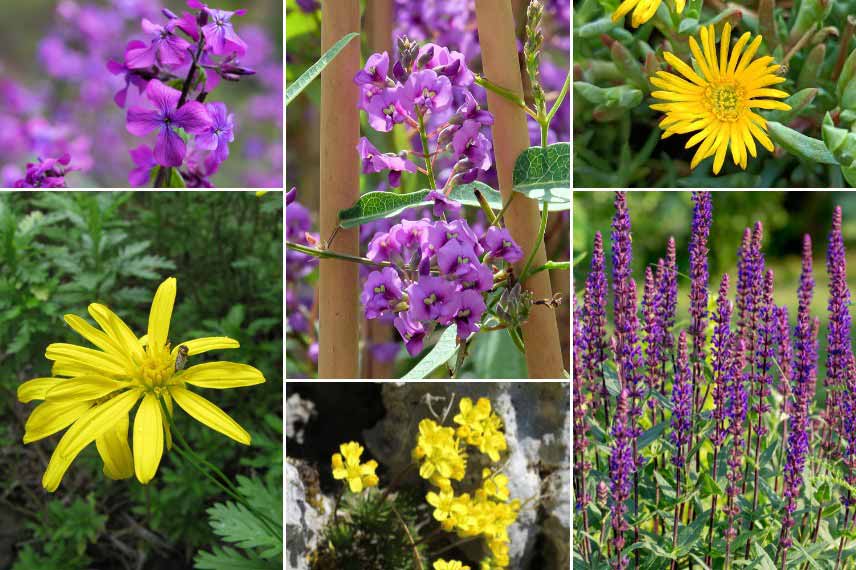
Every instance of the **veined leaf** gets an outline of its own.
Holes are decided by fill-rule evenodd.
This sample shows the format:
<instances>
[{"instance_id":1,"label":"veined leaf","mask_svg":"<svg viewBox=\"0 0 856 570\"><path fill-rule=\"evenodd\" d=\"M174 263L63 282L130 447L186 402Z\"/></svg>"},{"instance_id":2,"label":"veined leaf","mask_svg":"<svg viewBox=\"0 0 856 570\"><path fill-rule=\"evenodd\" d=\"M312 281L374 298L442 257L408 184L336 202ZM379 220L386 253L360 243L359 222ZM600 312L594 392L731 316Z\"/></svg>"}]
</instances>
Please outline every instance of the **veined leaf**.
<instances>
[{"instance_id":1,"label":"veined leaf","mask_svg":"<svg viewBox=\"0 0 856 570\"><path fill-rule=\"evenodd\" d=\"M546 147L532 147L524 151L516 160L513 175L513 182L514 190L543 203L547 202L549 210L569 210L571 202L570 195L570 143L564 142L550 145Z\"/></svg>"},{"instance_id":2,"label":"veined leaf","mask_svg":"<svg viewBox=\"0 0 856 570\"><path fill-rule=\"evenodd\" d=\"M454 323L444 331L435 345L427 355L412 369L404 375L401 379L423 379L457 353L458 347L456 341L457 331L457 327Z\"/></svg>"},{"instance_id":3,"label":"veined leaf","mask_svg":"<svg viewBox=\"0 0 856 570\"><path fill-rule=\"evenodd\" d=\"M350 41L359 35L357 32L351 32L338 41L326 52L321 57L318 61L314 64L296 80L288 85L286 89L286 106L316 78L321 72L339 53Z\"/></svg>"}]
</instances>

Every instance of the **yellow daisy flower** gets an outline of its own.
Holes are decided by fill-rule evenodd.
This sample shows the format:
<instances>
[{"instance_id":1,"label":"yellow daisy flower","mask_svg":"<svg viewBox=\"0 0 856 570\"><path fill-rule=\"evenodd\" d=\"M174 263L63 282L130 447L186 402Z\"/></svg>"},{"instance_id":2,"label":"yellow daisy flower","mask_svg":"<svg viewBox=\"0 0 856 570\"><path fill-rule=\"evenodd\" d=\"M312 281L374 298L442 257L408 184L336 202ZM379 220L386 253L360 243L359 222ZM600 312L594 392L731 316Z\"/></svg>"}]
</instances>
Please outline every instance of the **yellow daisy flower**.
<instances>
[{"instance_id":1,"label":"yellow daisy flower","mask_svg":"<svg viewBox=\"0 0 856 570\"><path fill-rule=\"evenodd\" d=\"M375 473L378 463L372 459L364 464L360 464L360 458L364 450L362 446L353 441L339 445L341 453L335 453L332 457L332 473L335 480L347 480L351 492L359 493L365 488L378 485L379 480Z\"/></svg>"},{"instance_id":2,"label":"yellow daisy flower","mask_svg":"<svg viewBox=\"0 0 856 570\"><path fill-rule=\"evenodd\" d=\"M69 427L54 451L42 480L43 487L50 492L55 491L71 463L82 450L94 441L104 464L104 474L113 479L127 478L135 474L141 483L147 484L156 474L163 452L164 438L169 449L172 444L168 418L162 413L161 400L172 415L173 401L192 417L211 428L245 445L251 442L250 434L216 405L188 389L188 385L204 388L225 389L265 383L262 373L252 366L228 362L210 362L185 368L187 358L210 350L238 348L239 342L225 337L209 337L182 342L171 347L168 336L176 290L176 278L169 278L159 286L151 306L147 334L139 339L124 322L106 306L94 302L87 309L101 330L76 315L65 315L65 322L99 350L63 343L48 345L45 358L54 361L51 377L30 380L19 386L17 394L21 402L45 400L34 409L25 426L24 444L39 440ZM133 455L128 441L129 414L140 400L133 427Z\"/></svg>"},{"instance_id":3,"label":"yellow daisy flower","mask_svg":"<svg viewBox=\"0 0 856 570\"><path fill-rule=\"evenodd\" d=\"M442 559L438 559L440 560L435 561L433 565L434 570L470 570L470 567L462 564L462 562L454 560L448 562Z\"/></svg>"},{"instance_id":4,"label":"yellow daisy flower","mask_svg":"<svg viewBox=\"0 0 856 570\"><path fill-rule=\"evenodd\" d=\"M625 15L632 10L631 21L632 27L636 28L648 21L655 15L661 3L661 0L624 0L617 8L612 15L612 22L618 22ZM682 13L687 0L675 0L675 9L678 14Z\"/></svg>"},{"instance_id":5,"label":"yellow daisy flower","mask_svg":"<svg viewBox=\"0 0 856 570\"><path fill-rule=\"evenodd\" d=\"M729 148L734 163L745 170L748 155L757 156L754 139L771 152L775 149L766 133L767 127L766 120L751 109L767 109L790 110L790 106L774 99L788 98L788 93L768 87L784 82L785 78L775 73L782 67L772 62L775 58L767 56L752 60L762 41L760 34L750 42L751 33L746 32L739 38L729 56L731 26L727 22L722 31L719 60L716 53L715 31L713 25L700 28L701 48L692 36L689 40L690 47L701 74L669 52L664 53L665 60L687 79L662 70L649 80L662 90L652 92L653 97L667 102L651 105L652 109L666 113L659 125L665 130L662 139L675 134L697 133L687 141L685 149L700 144L691 162L692 169L706 158L714 155L713 174L719 174Z\"/></svg>"}]
</instances>

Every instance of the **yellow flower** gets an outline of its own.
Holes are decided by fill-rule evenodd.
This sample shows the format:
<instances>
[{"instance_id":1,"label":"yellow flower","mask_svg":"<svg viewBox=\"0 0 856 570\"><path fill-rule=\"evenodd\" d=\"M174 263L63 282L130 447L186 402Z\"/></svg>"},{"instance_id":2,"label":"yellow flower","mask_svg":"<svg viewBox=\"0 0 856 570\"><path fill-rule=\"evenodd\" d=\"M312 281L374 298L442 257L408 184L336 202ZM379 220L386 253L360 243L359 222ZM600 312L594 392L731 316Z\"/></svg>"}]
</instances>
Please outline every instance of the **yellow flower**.
<instances>
[{"instance_id":1,"label":"yellow flower","mask_svg":"<svg viewBox=\"0 0 856 570\"><path fill-rule=\"evenodd\" d=\"M435 561L433 566L434 570L470 570L470 566L465 566L462 562L453 560L448 562L442 559Z\"/></svg>"},{"instance_id":2,"label":"yellow flower","mask_svg":"<svg viewBox=\"0 0 856 570\"><path fill-rule=\"evenodd\" d=\"M665 130L662 139L676 134L697 133L686 142L685 149L700 144L691 162L691 169L707 157L714 156L713 171L717 175L721 169L729 146L733 162L746 169L748 155L757 156L754 139L771 152L775 149L766 133L767 127L766 120L751 109L767 109L790 110L790 105L774 99L787 98L789 93L768 87L784 82L785 78L776 74L781 66L772 62L774 57L766 56L752 60L762 41L760 34L749 44L751 35L748 31L739 38L729 56L731 26L727 22L722 31L719 59L717 59L714 25L700 28L701 49L693 36L689 38L690 47L701 74L669 52L664 53L665 60L686 78L661 70L649 81L662 90L652 92L652 97L668 102L651 105L652 109L667 113L659 125Z\"/></svg>"},{"instance_id":3,"label":"yellow flower","mask_svg":"<svg viewBox=\"0 0 856 570\"><path fill-rule=\"evenodd\" d=\"M375 473L378 463L373 459L364 464L360 464L360 458L364 450L362 446L353 441L339 445L341 453L335 453L332 457L332 472L335 479L339 480L346 479L351 492L358 493L366 488L378 485L379 480Z\"/></svg>"},{"instance_id":4,"label":"yellow flower","mask_svg":"<svg viewBox=\"0 0 856 570\"><path fill-rule=\"evenodd\" d=\"M617 8L612 15L612 21L617 22L626 14L633 10L631 18L631 25L635 28L651 19L657 11L661 3L661 0L624 0ZM685 6L686 0L675 0L675 8L677 13L681 14Z\"/></svg>"},{"instance_id":5,"label":"yellow flower","mask_svg":"<svg viewBox=\"0 0 856 570\"><path fill-rule=\"evenodd\" d=\"M461 412L453 418L454 422L459 424L456 434L469 444L478 447L481 452L489 455L493 462L499 461L499 452L507 449L507 443L505 437L501 432L502 424L501 418L491 411L490 401L486 398L480 398L474 407L470 398L463 398L459 404Z\"/></svg>"},{"instance_id":6,"label":"yellow flower","mask_svg":"<svg viewBox=\"0 0 856 570\"><path fill-rule=\"evenodd\" d=\"M413 460L422 461L419 472L421 478L430 480L439 487L448 487L449 479L462 480L465 473L466 465L465 457L459 448L459 443L455 436L455 430L450 427L443 427L429 419L423 419L419 425L419 434L416 446L413 451Z\"/></svg>"},{"instance_id":7,"label":"yellow flower","mask_svg":"<svg viewBox=\"0 0 856 570\"><path fill-rule=\"evenodd\" d=\"M491 477L491 472L489 469L485 468L482 473L483 480L484 480L482 489L486 497L495 497L500 500L507 501L510 496L509 490L507 486L509 481L507 476L503 474L497 474Z\"/></svg>"},{"instance_id":8,"label":"yellow flower","mask_svg":"<svg viewBox=\"0 0 856 570\"><path fill-rule=\"evenodd\" d=\"M65 322L99 350L63 343L48 345L45 358L54 361L52 377L33 379L21 385L17 394L20 401L46 400L33 410L25 426L24 444L36 441L69 427L54 451L42 480L45 489L54 492L74 458L94 440L104 463L104 474L113 479L128 478L135 473L140 483L147 484L156 474L163 452L164 438L169 449L172 444L168 418L162 413L161 400L172 415L174 401L192 417L211 428L245 445L251 442L250 434L213 403L189 390L186 385L218 389L255 385L266 381L260 371L248 365L225 362L210 362L183 369L187 358L210 350L238 348L238 341L224 337L208 337L178 343L172 349L168 336L176 290L176 278L169 278L159 286L151 306L147 335L139 339L124 322L106 306L95 303L88 306L89 313L101 328L94 327L76 315L65 315ZM133 456L128 442L129 413L141 399L133 424Z\"/></svg>"}]
</instances>

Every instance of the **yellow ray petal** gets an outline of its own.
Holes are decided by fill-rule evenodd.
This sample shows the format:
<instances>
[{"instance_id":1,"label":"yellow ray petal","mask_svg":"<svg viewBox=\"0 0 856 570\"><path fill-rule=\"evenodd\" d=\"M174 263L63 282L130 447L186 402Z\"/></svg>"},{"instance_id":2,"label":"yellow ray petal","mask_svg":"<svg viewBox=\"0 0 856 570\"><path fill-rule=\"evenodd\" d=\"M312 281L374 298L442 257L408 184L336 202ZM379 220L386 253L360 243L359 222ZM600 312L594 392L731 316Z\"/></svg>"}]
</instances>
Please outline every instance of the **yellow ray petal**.
<instances>
[{"instance_id":1,"label":"yellow ray petal","mask_svg":"<svg viewBox=\"0 0 856 570\"><path fill-rule=\"evenodd\" d=\"M736 69L740 54L742 53L743 49L751 37L751 32L745 32L737 41L732 51L726 71L727 75L733 75Z\"/></svg>"},{"instance_id":2,"label":"yellow ray petal","mask_svg":"<svg viewBox=\"0 0 856 570\"><path fill-rule=\"evenodd\" d=\"M173 347L172 352L173 357L178 354L178 347L183 345L188 348L188 355L192 356L212 350L231 349L235 349L240 347L239 341L226 337L205 337L178 343Z\"/></svg>"},{"instance_id":3,"label":"yellow ray petal","mask_svg":"<svg viewBox=\"0 0 856 570\"><path fill-rule=\"evenodd\" d=\"M752 136L747 125L748 121L743 117L738 123L740 135L749 152L752 157L756 157L757 155L756 147Z\"/></svg>"},{"instance_id":4,"label":"yellow ray petal","mask_svg":"<svg viewBox=\"0 0 856 570\"><path fill-rule=\"evenodd\" d=\"M726 72L728 60L728 50L730 46L730 40L731 26L729 22L726 22L723 28L720 41L720 76L725 76Z\"/></svg>"},{"instance_id":5,"label":"yellow ray petal","mask_svg":"<svg viewBox=\"0 0 856 570\"><path fill-rule=\"evenodd\" d=\"M712 25L708 27L702 27L700 30L700 35L703 49L708 67L712 73L711 78L715 79L719 77L719 70L715 47L715 33L714 28Z\"/></svg>"},{"instance_id":6,"label":"yellow ray petal","mask_svg":"<svg viewBox=\"0 0 856 570\"><path fill-rule=\"evenodd\" d=\"M640 0L624 0L613 13L611 17L613 22L617 22L625 15L633 9Z\"/></svg>"},{"instance_id":7,"label":"yellow ray petal","mask_svg":"<svg viewBox=\"0 0 856 570\"><path fill-rule=\"evenodd\" d=\"M162 413L157 396L153 393L147 393L143 399L135 416L133 430L134 439L133 444L134 467L137 478L143 485L149 483L156 473L162 456L164 443Z\"/></svg>"},{"instance_id":8,"label":"yellow ray petal","mask_svg":"<svg viewBox=\"0 0 856 570\"><path fill-rule=\"evenodd\" d=\"M25 427L25 433L23 439L23 443L27 444L49 436L64 429L77 420L91 408L91 403L85 402L44 402L36 406L28 418Z\"/></svg>"},{"instance_id":9,"label":"yellow ray petal","mask_svg":"<svg viewBox=\"0 0 856 570\"><path fill-rule=\"evenodd\" d=\"M93 303L88 306L88 311L93 318L110 337L136 360L141 359L143 355L142 348L136 336L127 324L107 307L97 303Z\"/></svg>"},{"instance_id":10,"label":"yellow ray petal","mask_svg":"<svg viewBox=\"0 0 856 570\"><path fill-rule=\"evenodd\" d=\"M690 36L689 43L691 51L695 59L696 63L699 67L704 77L707 81L705 83L712 81L715 77L708 67L705 57L702 53L694 37Z\"/></svg>"},{"instance_id":11,"label":"yellow ray petal","mask_svg":"<svg viewBox=\"0 0 856 570\"><path fill-rule=\"evenodd\" d=\"M753 108L758 108L772 110L782 110L787 111L791 109L790 105L780 101L765 99L759 100L749 100L746 107Z\"/></svg>"},{"instance_id":12,"label":"yellow ray petal","mask_svg":"<svg viewBox=\"0 0 856 570\"><path fill-rule=\"evenodd\" d=\"M761 145L765 147L768 151L773 152L775 147L772 142L763 130L761 129L752 122L747 122L748 127L751 133L758 141Z\"/></svg>"},{"instance_id":13,"label":"yellow ray petal","mask_svg":"<svg viewBox=\"0 0 856 570\"><path fill-rule=\"evenodd\" d=\"M43 377L29 380L20 385L17 390L17 396L19 401L23 403L27 403L33 400L45 400L47 391L64 379L52 377Z\"/></svg>"},{"instance_id":14,"label":"yellow ray petal","mask_svg":"<svg viewBox=\"0 0 856 570\"><path fill-rule=\"evenodd\" d=\"M218 407L203 397L185 388L178 386L171 386L169 390L176 403L185 411L199 422L247 446L251 443L250 434L245 430L227 414Z\"/></svg>"},{"instance_id":15,"label":"yellow ray petal","mask_svg":"<svg viewBox=\"0 0 856 570\"><path fill-rule=\"evenodd\" d=\"M665 52L664 55L665 60L676 70L692 82L702 87L706 86L707 82L703 79L688 65L669 52Z\"/></svg>"},{"instance_id":16,"label":"yellow ray petal","mask_svg":"<svg viewBox=\"0 0 856 570\"><path fill-rule=\"evenodd\" d=\"M134 475L134 464L128 440L129 419L127 414L123 414L112 428L108 429L96 438L96 447L104 463L103 472L109 478L117 480L129 478Z\"/></svg>"},{"instance_id":17,"label":"yellow ray petal","mask_svg":"<svg viewBox=\"0 0 856 570\"><path fill-rule=\"evenodd\" d=\"M88 369L92 373L114 377L122 377L127 375L128 371L123 362L116 357L104 352L65 343L53 343L47 347L45 356L48 360L57 361L57 363L69 364Z\"/></svg>"},{"instance_id":18,"label":"yellow ray petal","mask_svg":"<svg viewBox=\"0 0 856 570\"><path fill-rule=\"evenodd\" d=\"M47 392L46 397L47 401L66 401L70 400L85 401L95 400L111 393L129 387L128 383L115 380L106 377L94 375L80 376L69 379L57 384Z\"/></svg>"},{"instance_id":19,"label":"yellow ray petal","mask_svg":"<svg viewBox=\"0 0 856 570\"><path fill-rule=\"evenodd\" d=\"M713 166L713 173L717 175L720 171L723 164L726 152L728 148L728 144L730 128L730 124L724 123L718 134L715 143L714 141L715 154Z\"/></svg>"},{"instance_id":20,"label":"yellow ray petal","mask_svg":"<svg viewBox=\"0 0 856 570\"><path fill-rule=\"evenodd\" d=\"M53 453L42 480L43 487L50 492L55 491L71 463L82 450L99 436L112 427L120 420L122 415L126 415L141 396L138 390L129 390L112 399L90 409L76 421L72 427L65 433Z\"/></svg>"},{"instance_id":21,"label":"yellow ray petal","mask_svg":"<svg viewBox=\"0 0 856 570\"><path fill-rule=\"evenodd\" d=\"M74 330L84 338L103 351L111 354L124 361L127 361L126 351L123 350L120 344L113 340L110 336L94 327L77 315L68 314L64 316L65 322Z\"/></svg>"},{"instance_id":22,"label":"yellow ray petal","mask_svg":"<svg viewBox=\"0 0 856 570\"><path fill-rule=\"evenodd\" d=\"M747 98L751 99L755 98L764 97L781 98L785 98L789 97L789 94L781 90L773 89L762 88L760 89L755 89L747 93Z\"/></svg>"},{"instance_id":23,"label":"yellow ray petal","mask_svg":"<svg viewBox=\"0 0 856 570\"><path fill-rule=\"evenodd\" d=\"M259 370L249 365L229 362L210 362L193 366L174 377L177 381L182 381L195 386L206 388L226 389L260 384L265 382L265 378Z\"/></svg>"},{"instance_id":24,"label":"yellow ray petal","mask_svg":"<svg viewBox=\"0 0 856 570\"><path fill-rule=\"evenodd\" d=\"M751 42L744 52L734 73L739 75L748 65L761 43L762 37L759 35Z\"/></svg>"},{"instance_id":25,"label":"yellow ray petal","mask_svg":"<svg viewBox=\"0 0 856 570\"><path fill-rule=\"evenodd\" d=\"M169 417L164 414L162 412L162 417L167 449L171 451L173 444L169 422L169 418L174 416L174 411L172 398L168 390L164 390L161 395L166 406Z\"/></svg>"},{"instance_id":26,"label":"yellow ray petal","mask_svg":"<svg viewBox=\"0 0 856 570\"><path fill-rule=\"evenodd\" d=\"M158 349L166 345L169 331L170 324L176 293L176 278L170 277L159 286L152 303L149 317L148 330L149 344Z\"/></svg>"}]
</instances>

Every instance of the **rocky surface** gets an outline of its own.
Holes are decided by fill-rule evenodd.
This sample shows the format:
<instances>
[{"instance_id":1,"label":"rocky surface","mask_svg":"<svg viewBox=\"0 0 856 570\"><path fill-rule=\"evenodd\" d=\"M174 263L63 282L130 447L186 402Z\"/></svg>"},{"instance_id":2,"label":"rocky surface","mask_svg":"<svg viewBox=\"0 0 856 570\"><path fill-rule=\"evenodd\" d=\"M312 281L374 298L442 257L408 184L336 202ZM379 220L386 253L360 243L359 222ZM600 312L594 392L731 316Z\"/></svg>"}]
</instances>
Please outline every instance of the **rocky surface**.
<instances>
[{"instance_id":1,"label":"rocky surface","mask_svg":"<svg viewBox=\"0 0 856 570\"><path fill-rule=\"evenodd\" d=\"M310 566L307 557L316 548L327 517L312 505L305 486L297 467L287 460L285 464L286 499L286 570L309 570ZM330 509L324 507L324 498L318 494L320 510L329 513Z\"/></svg>"}]
</instances>

